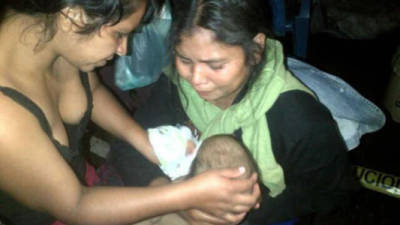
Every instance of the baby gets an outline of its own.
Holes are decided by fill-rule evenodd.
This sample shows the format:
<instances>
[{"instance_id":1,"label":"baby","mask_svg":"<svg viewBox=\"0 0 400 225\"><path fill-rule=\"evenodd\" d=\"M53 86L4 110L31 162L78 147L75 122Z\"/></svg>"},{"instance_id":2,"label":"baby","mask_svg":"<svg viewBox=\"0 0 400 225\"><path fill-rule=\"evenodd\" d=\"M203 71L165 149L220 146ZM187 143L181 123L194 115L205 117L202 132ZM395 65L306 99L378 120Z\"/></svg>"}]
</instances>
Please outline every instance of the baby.
<instances>
[{"instance_id":1,"label":"baby","mask_svg":"<svg viewBox=\"0 0 400 225\"><path fill-rule=\"evenodd\" d=\"M219 135L216 135L209 137L202 142L196 152L197 154L192 163L189 172L186 176L182 176L174 180L186 179L209 170L213 169L236 168L241 167L245 168L245 173L241 176L244 178L250 177L253 173L257 171L256 164L246 148L231 135L223 134ZM176 214L168 214L162 216L150 219L135 225L188 225L188 223ZM192 224L193 225L200 225L197 223ZM201 223L201 225L205 225L205 223Z\"/></svg>"},{"instance_id":2,"label":"baby","mask_svg":"<svg viewBox=\"0 0 400 225\"><path fill-rule=\"evenodd\" d=\"M245 167L245 172L242 177L250 177L253 173L257 171L255 162L254 162L252 157L244 146L239 142L231 135L222 134L212 136L204 140L199 149L197 155L192 164L189 176L194 176L201 173L211 169L217 169L232 168Z\"/></svg>"}]
</instances>

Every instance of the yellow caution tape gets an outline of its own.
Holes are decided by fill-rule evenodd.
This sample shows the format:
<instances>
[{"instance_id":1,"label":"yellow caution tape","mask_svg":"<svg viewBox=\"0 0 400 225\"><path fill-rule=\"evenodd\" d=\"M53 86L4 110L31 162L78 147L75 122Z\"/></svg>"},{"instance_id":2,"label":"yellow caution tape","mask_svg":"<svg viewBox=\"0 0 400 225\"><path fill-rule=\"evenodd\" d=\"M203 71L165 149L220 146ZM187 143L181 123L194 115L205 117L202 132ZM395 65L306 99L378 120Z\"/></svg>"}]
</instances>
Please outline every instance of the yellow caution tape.
<instances>
[{"instance_id":1,"label":"yellow caution tape","mask_svg":"<svg viewBox=\"0 0 400 225\"><path fill-rule=\"evenodd\" d=\"M356 166L357 174L358 179L359 179L362 186L368 189L382 193L393 197L400 198L400 177L399 177L381 172L363 167L359 166Z\"/></svg>"}]
</instances>

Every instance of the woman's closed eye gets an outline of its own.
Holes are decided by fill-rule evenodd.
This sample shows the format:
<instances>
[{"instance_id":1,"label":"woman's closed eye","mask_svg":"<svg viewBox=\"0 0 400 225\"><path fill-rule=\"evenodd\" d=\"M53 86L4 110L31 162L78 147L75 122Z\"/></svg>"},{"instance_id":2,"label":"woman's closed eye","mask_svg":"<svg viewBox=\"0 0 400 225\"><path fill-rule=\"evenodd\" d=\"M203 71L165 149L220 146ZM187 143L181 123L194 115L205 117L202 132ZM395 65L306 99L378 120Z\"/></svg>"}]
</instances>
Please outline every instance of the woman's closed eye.
<instances>
[{"instance_id":1,"label":"woman's closed eye","mask_svg":"<svg viewBox=\"0 0 400 225\"><path fill-rule=\"evenodd\" d=\"M220 70L224 68L224 64L220 63L209 63L208 66L213 70Z\"/></svg>"},{"instance_id":2,"label":"woman's closed eye","mask_svg":"<svg viewBox=\"0 0 400 225\"><path fill-rule=\"evenodd\" d=\"M179 61L184 64L188 64L186 65L192 64L192 61L190 59L179 56L178 57Z\"/></svg>"}]
</instances>

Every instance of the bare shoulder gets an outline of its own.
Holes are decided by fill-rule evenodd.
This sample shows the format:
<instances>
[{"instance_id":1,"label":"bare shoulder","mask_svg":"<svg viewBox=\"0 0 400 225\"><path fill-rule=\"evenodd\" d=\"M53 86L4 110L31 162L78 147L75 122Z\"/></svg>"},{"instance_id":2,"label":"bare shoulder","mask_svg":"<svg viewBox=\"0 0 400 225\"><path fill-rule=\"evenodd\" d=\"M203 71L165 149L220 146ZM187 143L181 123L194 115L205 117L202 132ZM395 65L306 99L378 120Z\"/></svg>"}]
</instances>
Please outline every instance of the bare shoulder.
<instances>
[{"instance_id":1,"label":"bare shoulder","mask_svg":"<svg viewBox=\"0 0 400 225\"><path fill-rule=\"evenodd\" d=\"M0 93L0 143L5 140L5 138L9 139L10 138L21 135L26 135L27 131L27 126L32 125L32 121L36 118L22 106L8 96L1 92Z\"/></svg>"},{"instance_id":2,"label":"bare shoulder","mask_svg":"<svg viewBox=\"0 0 400 225\"><path fill-rule=\"evenodd\" d=\"M26 156L28 155L24 153L35 154L37 156L44 155L54 150L53 142L49 138L47 133L43 130L37 117L30 111L9 97L0 92L0 164L3 163L1 159L6 158L12 154L17 154L22 153Z\"/></svg>"}]
</instances>

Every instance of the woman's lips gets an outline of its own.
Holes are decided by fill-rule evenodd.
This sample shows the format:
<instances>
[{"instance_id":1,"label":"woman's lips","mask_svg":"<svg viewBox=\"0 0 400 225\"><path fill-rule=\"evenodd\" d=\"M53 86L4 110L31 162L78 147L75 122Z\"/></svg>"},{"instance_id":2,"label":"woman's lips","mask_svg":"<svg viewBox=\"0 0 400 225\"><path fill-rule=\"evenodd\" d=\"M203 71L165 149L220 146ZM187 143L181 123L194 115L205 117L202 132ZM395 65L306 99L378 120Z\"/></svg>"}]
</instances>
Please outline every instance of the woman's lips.
<instances>
[{"instance_id":1,"label":"woman's lips","mask_svg":"<svg viewBox=\"0 0 400 225\"><path fill-rule=\"evenodd\" d=\"M209 91L203 91L197 90L195 91L199 94L198 95L202 96L206 96L211 92Z\"/></svg>"}]
</instances>

